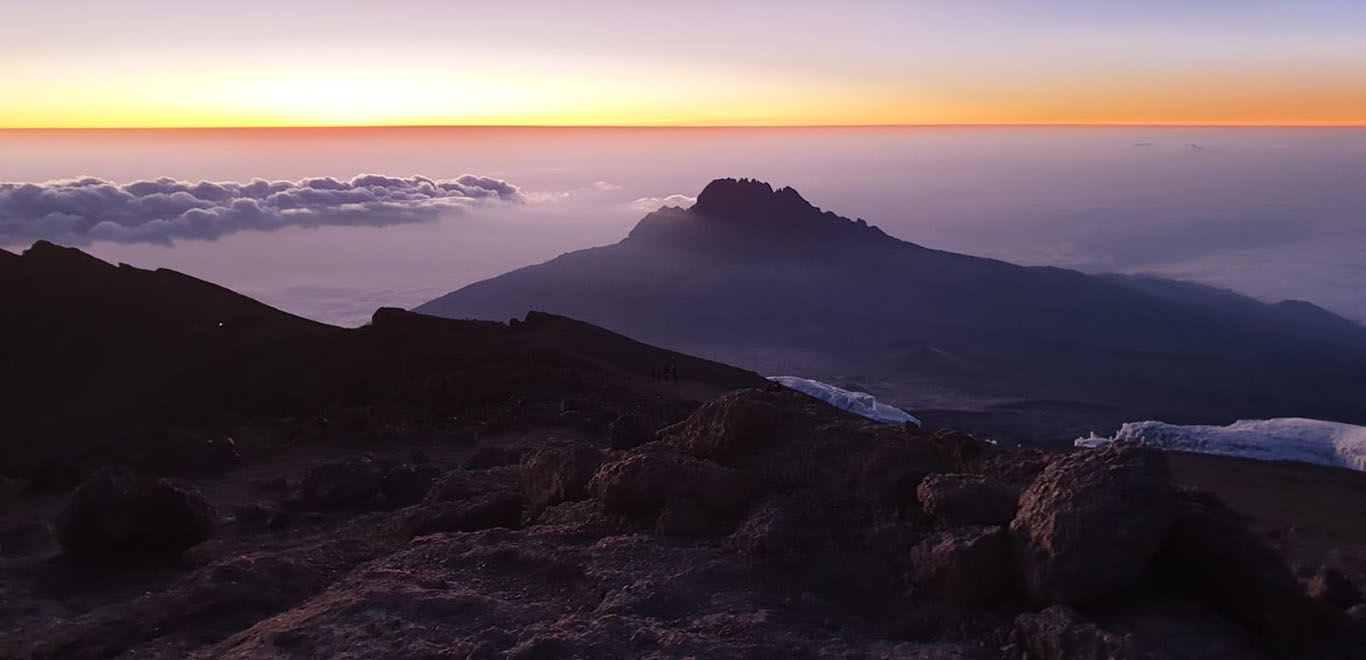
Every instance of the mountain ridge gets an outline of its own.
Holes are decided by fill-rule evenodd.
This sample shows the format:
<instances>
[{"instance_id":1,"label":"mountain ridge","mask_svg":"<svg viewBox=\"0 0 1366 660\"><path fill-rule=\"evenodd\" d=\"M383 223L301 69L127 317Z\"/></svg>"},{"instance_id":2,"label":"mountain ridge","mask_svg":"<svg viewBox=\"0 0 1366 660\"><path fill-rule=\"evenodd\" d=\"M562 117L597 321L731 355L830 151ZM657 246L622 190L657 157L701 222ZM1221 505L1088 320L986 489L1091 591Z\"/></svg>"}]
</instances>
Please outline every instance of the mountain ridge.
<instances>
[{"instance_id":1,"label":"mountain ridge","mask_svg":"<svg viewBox=\"0 0 1366 660\"><path fill-rule=\"evenodd\" d=\"M934 397L946 392L967 410L1003 400L1050 400L1116 406L1130 415L1213 422L1283 412L1356 421L1366 415L1351 397L1366 392L1366 328L1295 305L1270 305L1200 285L1125 281L1053 267L1032 267L927 248L811 205L797 191L747 179L720 179L707 186L692 209L665 208L648 215L619 243L574 252L470 285L415 308L418 312L458 318L507 318L534 307L568 315L655 343L767 373L803 375L828 382L870 381L876 395L907 408L941 407ZM934 359L925 364L895 346L923 346ZM1117 417L1095 420L1108 425L1131 421Z\"/></svg>"}]
</instances>

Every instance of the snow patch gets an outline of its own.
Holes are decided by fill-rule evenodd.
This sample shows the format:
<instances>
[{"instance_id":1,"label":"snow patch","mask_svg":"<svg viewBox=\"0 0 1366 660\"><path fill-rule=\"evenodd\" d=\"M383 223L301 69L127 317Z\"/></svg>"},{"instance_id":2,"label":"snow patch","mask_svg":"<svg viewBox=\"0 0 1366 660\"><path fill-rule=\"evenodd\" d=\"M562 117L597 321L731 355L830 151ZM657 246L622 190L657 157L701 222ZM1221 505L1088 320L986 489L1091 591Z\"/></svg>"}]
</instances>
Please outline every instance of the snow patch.
<instances>
[{"instance_id":1,"label":"snow patch","mask_svg":"<svg viewBox=\"0 0 1366 660\"><path fill-rule=\"evenodd\" d=\"M1076 447L1095 447L1114 441L1135 443L1162 449L1251 458L1270 461L1294 461L1366 471L1366 427L1343 423L1301 418L1278 418L1265 420L1240 420L1227 426L1199 425L1176 425L1155 421L1130 422L1123 425L1112 439L1091 435L1073 442Z\"/></svg>"},{"instance_id":2,"label":"snow patch","mask_svg":"<svg viewBox=\"0 0 1366 660\"><path fill-rule=\"evenodd\" d=\"M826 402L836 407L873 420L888 423L909 423L918 426L922 423L915 417L896 407L878 402L874 396L866 393L851 391L818 381L794 376L773 376L769 380Z\"/></svg>"}]
</instances>

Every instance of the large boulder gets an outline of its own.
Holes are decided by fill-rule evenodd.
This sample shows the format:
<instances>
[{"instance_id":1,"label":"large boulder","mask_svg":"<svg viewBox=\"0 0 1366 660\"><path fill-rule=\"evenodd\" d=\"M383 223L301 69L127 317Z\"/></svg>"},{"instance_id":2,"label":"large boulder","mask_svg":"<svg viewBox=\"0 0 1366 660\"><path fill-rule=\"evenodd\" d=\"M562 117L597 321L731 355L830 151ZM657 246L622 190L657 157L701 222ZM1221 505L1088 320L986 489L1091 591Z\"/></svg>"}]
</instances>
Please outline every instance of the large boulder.
<instances>
[{"instance_id":1,"label":"large boulder","mask_svg":"<svg viewBox=\"0 0 1366 660\"><path fill-rule=\"evenodd\" d=\"M1017 507L1018 497L1017 493L981 475L969 474L932 474L924 478L917 488L917 498L924 511L946 526L1006 525L1013 519Z\"/></svg>"},{"instance_id":2,"label":"large boulder","mask_svg":"<svg viewBox=\"0 0 1366 660\"><path fill-rule=\"evenodd\" d=\"M383 479L381 468L369 457L350 457L343 459L324 462L309 470L301 481L300 493L304 501L313 506L325 507L356 503L373 497L380 489Z\"/></svg>"},{"instance_id":3,"label":"large boulder","mask_svg":"<svg viewBox=\"0 0 1366 660\"><path fill-rule=\"evenodd\" d=\"M214 521L212 508L200 493L186 482L166 479L149 482L138 481L128 470L115 468L102 471L80 486L56 519L55 532L62 549L69 555L89 559L150 559L174 556L209 538L213 534Z\"/></svg>"},{"instance_id":4,"label":"large boulder","mask_svg":"<svg viewBox=\"0 0 1366 660\"><path fill-rule=\"evenodd\" d=\"M1280 657L1364 657L1360 654L1343 653L1343 649L1355 646L1347 637L1341 612L1308 597L1281 555L1248 527L1243 519L1212 494L1188 489L1178 494L1178 513L1158 560L1162 575L1183 592L1214 606L1228 619L1240 624Z\"/></svg>"},{"instance_id":5,"label":"large boulder","mask_svg":"<svg viewBox=\"0 0 1366 660\"><path fill-rule=\"evenodd\" d=\"M1132 586L1148 569L1175 517L1174 496L1168 480L1168 470L1164 457L1155 450L1115 443L1098 449L1079 450L1053 462L1037 477L1020 498L1018 512L1010 527L1021 572L1030 596L1040 603L1081 604L1101 599Z\"/></svg>"},{"instance_id":6,"label":"large boulder","mask_svg":"<svg viewBox=\"0 0 1366 660\"><path fill-rule=\"evenodd\" d=\"M935 534L914 547L911 552L911 575L913 583L924 592L939 600L965 606L987 603L1009 594L1015 586L1009 537L1004 527L997 526L958 529Z\"/></svg>"},{"instance_id":7,"label":"large boulder","mask_svg":"<svg viewBox=\"0 0 1366 660\"><path fill-rule=\"evenodd\" d=\"M693 533L705 530L717 530L733 523L755 494L756 489L752 477L746 473L697 459L657 441L643 445L620 459L601 466L590 481L589 490L609 511L633 517L657 519L667 510L663 532Z\"/></svg>"},{"instance_id":8,"label":"large boulder","mask_svg":"<svg viewBox=\"0 0 1366 660\"><path fill-rule=\"evenodd\" d=\"M603 461L602 451L583 445L545 446L527 455L521 462L521 481L524 491L534 507L539 509L567 501L579 501L589 497L588 485L594 474Z\"/></svg>"}]
</instances>

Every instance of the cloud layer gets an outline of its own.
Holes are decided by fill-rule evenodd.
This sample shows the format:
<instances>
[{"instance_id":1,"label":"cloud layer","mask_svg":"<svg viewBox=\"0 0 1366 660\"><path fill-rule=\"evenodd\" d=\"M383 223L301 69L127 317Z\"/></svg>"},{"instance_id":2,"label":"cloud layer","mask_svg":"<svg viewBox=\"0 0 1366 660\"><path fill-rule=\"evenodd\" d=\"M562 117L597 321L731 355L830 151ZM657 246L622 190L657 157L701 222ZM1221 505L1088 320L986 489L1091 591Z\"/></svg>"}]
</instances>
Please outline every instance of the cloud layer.
<instances>
[{"instance_id":1,"label":"cloud layer","mask_svg":"<svg viewBox=\"0 0 1366 660\"><path fill-rule=\"evenodd\" d=\"M290 181L254 180L246 184L234 182L182 181L166 178L138 181L122 185L92 177L36 183L0 183L0 242L14 244L45 238L67 244L87 244L94 241L167 244L178 239L210 240L236 231L277 229L290 226L361 225L377 226L424 221L489 202L523 202L523 195L519 188L503 180L472 175L438 181L420 176L403 178L366 174L347 180L324 177Z\"/></svg>"},{"instance_id":2,"label":"cloud layer","mask_svg":"<svg viewBox=\"0 0 1366 660\"><path fill-rule=\"evenodd\" d=\"M665 197L644 197L636 199L631 203L632 208L645 212L651 212L666 206L675 206L685 208L691 207L696 201L696 197L683 194L675 194Z\"/></svg>"}]
</instances>

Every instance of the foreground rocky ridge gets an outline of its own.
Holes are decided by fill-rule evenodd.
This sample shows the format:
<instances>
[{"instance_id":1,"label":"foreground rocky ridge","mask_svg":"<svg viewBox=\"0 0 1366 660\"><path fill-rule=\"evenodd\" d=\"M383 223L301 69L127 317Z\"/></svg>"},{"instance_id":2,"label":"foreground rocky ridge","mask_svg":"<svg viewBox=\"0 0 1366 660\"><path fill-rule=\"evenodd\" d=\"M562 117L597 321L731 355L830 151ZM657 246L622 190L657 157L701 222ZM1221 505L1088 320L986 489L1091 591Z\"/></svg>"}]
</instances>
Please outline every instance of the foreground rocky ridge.
<instances>
[{"instance_id":1,"label":"foreground rocky ridge","mask_svg":"<svg viewBox=\"0 0 1366 660\"><path fill-rule=\"evenodd\" d=\"M1213 495L1171 487L1164 456L1143 448L1119 445L1059 455L1004 450L963 435L881 425L858 419L797 393L776 389L736 391L716 399L632 448L613 448L611 432L546 431L518 434L453 451L449 446L324 460L282 480L253 478L242 502L220 517L216 537L192 548L179 564L89 565L77 555L44 559L9 595L0 655L7 657L494 657L1185 658L1363 657L1363 629L1346 612L1363 600L1348 579L1324 575L1306 592L1277 552ZM31 604L65 570L124 584L80 606L77 587L43 605Z\"/></svg>"},{"instance_id":2,"label":"foreground rocky ridge","mask_svg":"<svg viewBox=\"0 0 1366 660\"><path fill-rule=\"evenodd\" d=\"M1297 471L1292 465L1241 471L1122 445L1064 454L1004 449L957 432L875 424L731 367L662 350L562 317L536 313L510 323L459 322L382 309L369 327L347 330L308 323L182 274L112 266L48 244L19 257L0 252L0 296L23 313L0 319L0 339L30 348L0 380L9 429L0 457L0 658L436 657L1229 658L1360 658L1366 549L1356 518L1344 527L1328 515L1366 500L1363 475ZM1276 524L1252 526L1216 496L1171 485L1177 471L1183 484L1210 484ZM1294 554L1293 573L1279 549Z\"/></svg>"}]
</instances>

